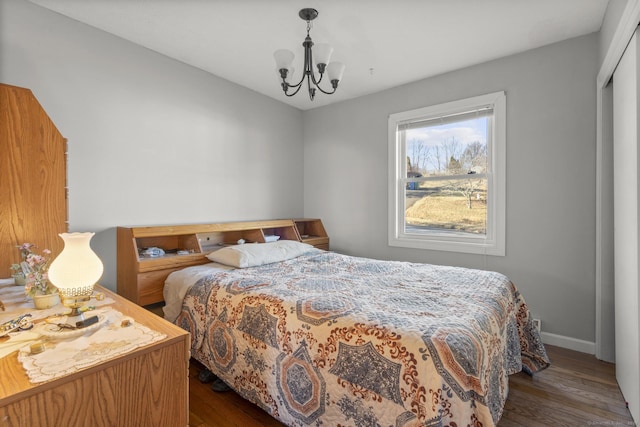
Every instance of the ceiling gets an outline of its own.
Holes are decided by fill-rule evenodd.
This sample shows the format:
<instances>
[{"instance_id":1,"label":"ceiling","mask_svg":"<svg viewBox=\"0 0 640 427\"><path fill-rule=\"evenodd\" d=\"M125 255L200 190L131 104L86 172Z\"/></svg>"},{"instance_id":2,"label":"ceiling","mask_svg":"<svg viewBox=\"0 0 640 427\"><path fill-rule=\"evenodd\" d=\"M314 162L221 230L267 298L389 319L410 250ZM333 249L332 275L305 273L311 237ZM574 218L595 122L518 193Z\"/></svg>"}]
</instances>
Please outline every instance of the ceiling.
<instances>
[{"instance_id":1,"label":"ceiling","mask_svg":"<svg viewBox=\"0 0 640 427\"><path fill-rule=\"evenodd\" d=\"M314 108L376 92L389 88L600 30L608 0L309 0L49 0L30 0L36 4L203 70L303 110ZM306 34L306 23L298 17L298 11L306 6L316 8L319 13L310 34L315 43L326 42L334 47L333 59L346 63L346 69L336 95L317 94L312 103L305 88L294 97L285 97L279 85L273 54L276 49L291 49L296 55L293 66L299 71L302 67L302 43Z\"/></svg>"}]
</instances>

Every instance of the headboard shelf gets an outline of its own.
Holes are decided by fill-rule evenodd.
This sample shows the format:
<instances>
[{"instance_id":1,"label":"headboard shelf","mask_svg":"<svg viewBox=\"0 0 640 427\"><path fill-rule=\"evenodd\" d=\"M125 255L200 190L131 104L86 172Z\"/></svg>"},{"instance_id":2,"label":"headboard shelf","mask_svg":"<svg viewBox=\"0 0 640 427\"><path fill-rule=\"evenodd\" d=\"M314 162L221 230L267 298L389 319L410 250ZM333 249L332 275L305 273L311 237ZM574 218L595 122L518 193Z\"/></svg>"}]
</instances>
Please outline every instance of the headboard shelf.
<instances>
[{"instance_id":1,"label":"headboard shelf","mask_svg":"<svg viewBox=\"0 0 640 427\"><path fill-rule=\"evenodd\" d=\"M119 294L139 305L148 305L163 301L162 291L166 278L171 272L190 266L208 263L207 254L224 246L235 244L241 239L248 243L262 243L272 240L296 240L311 244L323 250L329 250L329 239L320 219L282 219L278 220L250 221L203 224L169 225L133 227L117 227L117 290ZM150 248L161 248L165 253L160 256L151 256L142 252Z\"/></svg>"}]
</instances>

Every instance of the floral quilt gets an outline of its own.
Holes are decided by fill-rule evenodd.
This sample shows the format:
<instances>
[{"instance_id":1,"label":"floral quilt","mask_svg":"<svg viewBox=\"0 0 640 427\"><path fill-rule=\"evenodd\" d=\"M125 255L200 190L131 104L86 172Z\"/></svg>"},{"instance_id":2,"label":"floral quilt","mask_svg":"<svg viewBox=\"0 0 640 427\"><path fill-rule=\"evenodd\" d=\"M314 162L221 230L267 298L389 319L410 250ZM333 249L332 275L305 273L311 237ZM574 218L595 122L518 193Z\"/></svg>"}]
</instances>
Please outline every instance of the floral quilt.
<instances>
[{"instance_id":1,"label":"floral quilt","mask_svg":"<svg viewBox=\"0 0 640 427\"><path fill-rule=\"evenodd\" d=\"M500 419L508 392L508 375L524 370L531 374L547 367L549 361L523 298L507 277L495 272L414 263L373 260L314 250L294 259L258 267L216 272L201 278L187 293L181 313L174 322L192 334L192 355L241 395L289 426L494 426Z\"/></svg>"}]
</instances>

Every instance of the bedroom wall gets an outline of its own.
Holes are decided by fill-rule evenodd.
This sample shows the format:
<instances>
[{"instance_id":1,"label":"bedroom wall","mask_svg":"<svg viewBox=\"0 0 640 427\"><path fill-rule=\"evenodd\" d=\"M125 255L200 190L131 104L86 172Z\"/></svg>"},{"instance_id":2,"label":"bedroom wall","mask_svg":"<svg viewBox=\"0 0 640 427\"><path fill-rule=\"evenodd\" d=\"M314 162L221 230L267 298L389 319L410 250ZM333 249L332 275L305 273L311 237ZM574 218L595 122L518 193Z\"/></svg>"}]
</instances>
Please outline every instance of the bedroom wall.
<instances>
[{"instance_id":1,"label":"bedroom wall","mask_svg":"<svg viewBox=\"0 0 640 427\"><path fill-rule=\"evenodd\" d=\"M420 81L354 100L304 112L305 170L304 214L322 218L330 236L332 250L360 256L463 266L500 271L510 277L522 293L535 316L541 318L545 340L593 353L595 310L595 129L596 101L595 82L598 65L598 38L592 34ZM388 164L387 120L389 114L501 90L507 93L507 192L506 257L498 257L390 247L387 242Z\"/></svg>"},{"instance_id":2,"label":"bedroom wall","mask_svg":"<svg viewBox=\"0 0 640 427\"><path fill-rule=\"evenodd\" d=\"M106 265L102 283L113 290L116 285L115 227L119 225L146 225L301 217L303 204L303 170L302 119L300 111L259 94L24 1L0 0L0 82L30 88L68 142L69 230L97 232L91 243Z\"/></svg>"}]
</instances>

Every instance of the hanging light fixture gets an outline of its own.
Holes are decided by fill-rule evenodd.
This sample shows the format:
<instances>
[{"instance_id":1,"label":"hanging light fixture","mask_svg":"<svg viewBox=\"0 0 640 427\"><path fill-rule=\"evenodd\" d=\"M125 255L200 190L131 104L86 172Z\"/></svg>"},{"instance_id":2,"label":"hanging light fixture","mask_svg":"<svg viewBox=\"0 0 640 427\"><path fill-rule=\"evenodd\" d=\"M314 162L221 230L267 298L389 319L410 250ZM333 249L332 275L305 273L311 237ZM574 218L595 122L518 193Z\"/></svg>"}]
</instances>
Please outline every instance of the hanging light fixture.
<instances>
[{"instance_id":1,"label":"hanging light fixture","mask_svg":"<svg viewBox=\"0 0 640 427\"><path fill-rule=\"evenodd\" d=\"M274 56L280 77L282 79L281 86L286 96L293 96L298 93L306 80L310 98L313 101L317 89L326 94L331 94L335 93L344 71L345 65L339 62L329 62L333 48L327 44L316 44L313 53L312 50L314 44L309 34L311 27L311 21L315 19L318 15L318 10L311 8L306 8L299 11L299 16L307 22L307 35L303 43L304 51L304 67L300 81L296 84L290 84L294 71L292 65L294 58L293 52L285 49L281 49L274 52ZM321 88L320 84L325 74L325 71L333 89L328 91ZM315 62L319 73L319 78L316 79L313 66ZM290 94L289 90L294 90ZM315 58L312 56L315 52Z\"/></svg>"}]
</instances>

